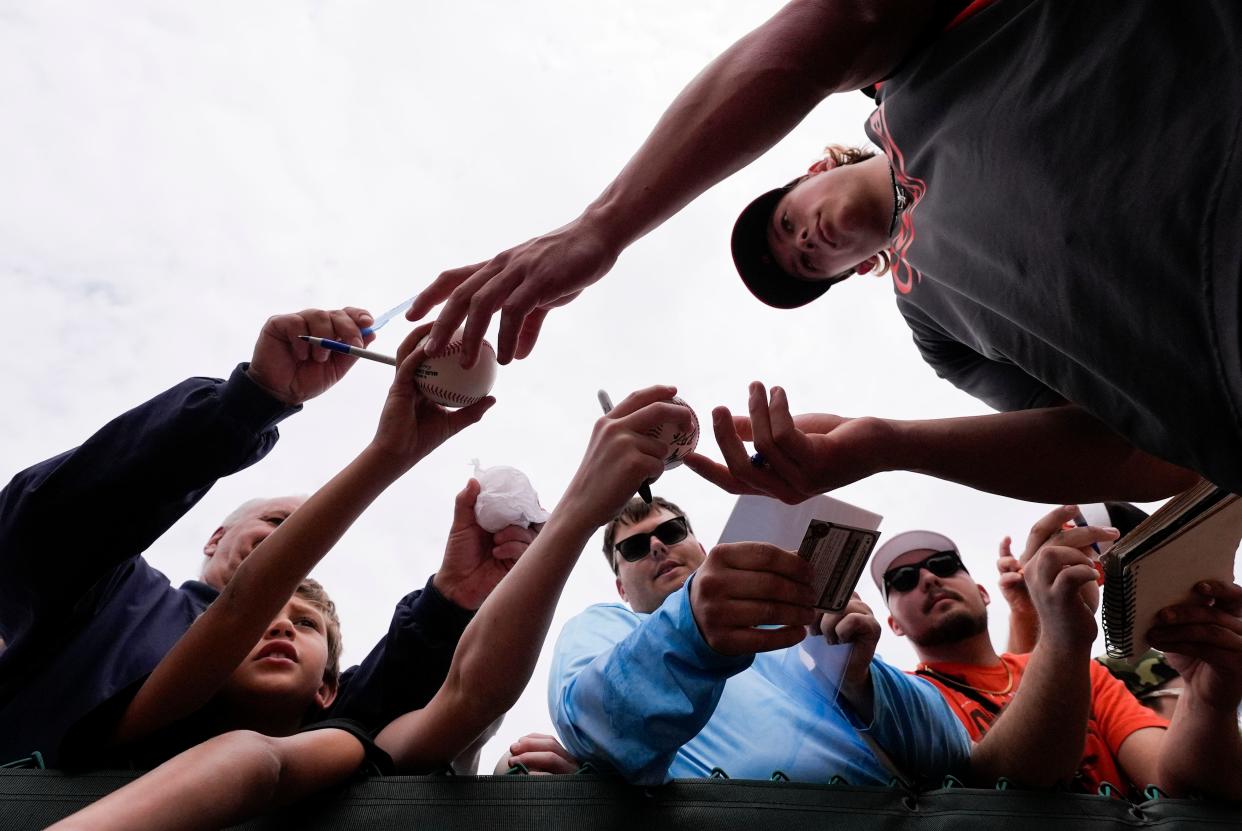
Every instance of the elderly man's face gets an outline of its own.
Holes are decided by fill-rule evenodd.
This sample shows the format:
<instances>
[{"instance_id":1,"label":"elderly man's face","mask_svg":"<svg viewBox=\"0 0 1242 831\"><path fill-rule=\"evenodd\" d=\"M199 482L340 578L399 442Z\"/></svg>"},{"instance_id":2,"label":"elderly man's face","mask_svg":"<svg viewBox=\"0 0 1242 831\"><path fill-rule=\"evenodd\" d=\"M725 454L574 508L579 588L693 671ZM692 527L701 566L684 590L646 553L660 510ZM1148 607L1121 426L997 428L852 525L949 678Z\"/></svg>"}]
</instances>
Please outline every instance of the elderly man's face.
<instances>
[{"instance_id":1,"label":"elderly man's face","mask_svg":"<svg viewBox=\"0 0 1242 831\"><path fill-rule=\"evenodd\" d=\"M204 554L209 558L202 572L202 580L217 589L222 590L245 558L291 514L305 499L301 497L289 496L266 500L249 507L242 515L233 519L229 525L218 528L204 548Z\"/></svg>"},{"instance_id":2,"label":"elderly man's face","mask_svg":"<svg viewBox=\"0 0 1242 831\"><path fill-rule=\"evenodd\" d=\"M628 562L614 549L612 555L618 568L617 589L622 598L637 612L651 612L658 608L670 594L681 588L691 573L701 565L707 554L694 536L688 533L684 539L668 546L654 536L650 537L647 556L634 562ZM618 524L615 535L615 544L640 534L649 534L663 523L676 518L676 514L663 508L659 508L634 524Z\"/></svg>"},{"instance_id":3,"label":"elderly man's face","mask_svg":"<svg viewBox=\"0 0 1242 831\"><path fill-rule=\"evenodd\" d=\"M986 631L988 595L963 568L948 577L939 577L926 569L920 569L918 584L909 591L890 590L887 599L890 615L890 627L899 635L904 635L917 645L930 646L961 641ZM892 562L890 569L921 562L934 553L930 550L916 550L904 554Z\"/></svg>"}]
</instances>

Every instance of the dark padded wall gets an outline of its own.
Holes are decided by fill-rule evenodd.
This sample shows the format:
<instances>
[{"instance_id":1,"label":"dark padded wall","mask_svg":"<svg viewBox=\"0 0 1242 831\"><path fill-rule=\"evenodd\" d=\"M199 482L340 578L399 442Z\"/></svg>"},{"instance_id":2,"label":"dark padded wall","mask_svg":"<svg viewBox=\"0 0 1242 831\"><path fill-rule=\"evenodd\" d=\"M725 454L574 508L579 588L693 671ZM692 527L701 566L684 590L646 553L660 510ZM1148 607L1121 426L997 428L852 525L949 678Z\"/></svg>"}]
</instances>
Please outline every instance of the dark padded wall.
<instances>
[{"instance_id":1,"label":"dark padded wall","mask_svg":"<svg viewBox=\"0 0 1242 831\"><path fill-rule=\"evenodd\" d=\"M620 831L707 828L716 831L796 831L822 829L953 831L1048 831L1193 827L1199 831L1242 828L1242 808L1193 801L1158 799L1137 806L1121 800L1078 795L953 788L917 794L892 789L730 780L679 781L660 788L644 789L590 776L505 776L501 777L396 777L367 779L274 816L244 825L248 830L298 827L300 831L319 829L461 829L500 828L510 831L613 829ZM96 773L72 777L51 770L0 770L0 831L38 830L131 780L133 773Z\"/></svg>"}]
</instances>

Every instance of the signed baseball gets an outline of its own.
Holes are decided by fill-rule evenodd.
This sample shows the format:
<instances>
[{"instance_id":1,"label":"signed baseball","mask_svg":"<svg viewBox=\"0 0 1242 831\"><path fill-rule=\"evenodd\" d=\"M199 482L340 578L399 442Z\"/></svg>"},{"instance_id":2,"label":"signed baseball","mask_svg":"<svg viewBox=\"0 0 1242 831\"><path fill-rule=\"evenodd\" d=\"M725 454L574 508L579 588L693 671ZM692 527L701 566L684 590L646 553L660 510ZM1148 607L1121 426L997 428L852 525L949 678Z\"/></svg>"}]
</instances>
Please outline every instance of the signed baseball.
<instances>
[{"instance_id":1,"label":"signed baseball","mask_svg":"<svg viewBox=\"0 0 1242 831\"><path fill-rule=\"evenodd\" d=\"M682 430L672 423L666 423L649 431L648 434L669 444L669 453L665 459L665 471L681 465L684 457L695 450L699 436L699 424L692 408L682 399L674 396L672 403L679 404L691 412L691 424L688 430Z\"/></svg>"},{"instance_id":2,"label":"signed baseball","mask_svg":"<svg viewBox=\"0 0 1242 831\"><path fill-rule=\"evenodd\" d=\"M495 349L485 338L482 342L478 360L472 368L463 368L459 363L462 350L462 330L457 330L439 356L426 358L415 370L416 386L425 397L447 407L459 408L473 404L488 395L494 384L497 372L497 363Z\"/></svg>"}]
</instances>

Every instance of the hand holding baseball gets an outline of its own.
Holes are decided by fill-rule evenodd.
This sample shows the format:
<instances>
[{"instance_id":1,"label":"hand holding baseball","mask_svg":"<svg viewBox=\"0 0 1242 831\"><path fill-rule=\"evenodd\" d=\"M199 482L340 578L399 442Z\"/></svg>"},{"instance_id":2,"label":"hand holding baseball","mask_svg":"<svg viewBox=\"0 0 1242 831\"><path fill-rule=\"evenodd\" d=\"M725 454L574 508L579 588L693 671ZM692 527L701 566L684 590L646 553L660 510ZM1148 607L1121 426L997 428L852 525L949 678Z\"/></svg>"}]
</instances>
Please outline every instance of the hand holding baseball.
<instances>
[{"instance_id":1,"label":"hand holding baseball","mask_svg":"<svg viewBox=\"0 0 1242 831\"><path fill-rule=\"evenodd\" d=\"M688 403L675 395L670 401L690 411L690 425L688 429L683 428L676 422L665 422L649 431L650 435L668 445L669 450L664 460L664 470L670 470L681 465L685 457L695 450L699 436L699 425L697 417Z\"/></svg>"},{"instance_id":2,"label":"hand holding baseball","mask_svg":"<svg viewBox=\"0 0 1242 831\"><path fill-rule=\"evenodd\" d=\"M668 442L656 437L663 425L670 422L678 431L689 431L693 414L686 407L672 402L675 388L667 386L653 386L629 395L595 423L588 446L581 463L557 510L597 527L612 519L643 482L655 480L661 474L670 451Z\"/></svg>"},{"instance_id":3,"label":"hand holding baseball","mask_svg":"<svg viewBox=\"0 0 1242 831\"><path fill-rule=\"evenodd\" d=\"M394 464L407 469L465 427L478 421L496 401L488 395L470 406L451 412L418 392L416 385L418 367L426 357L421 342L432 324L426 324L412 331L398 349L396 375L383 408L376 434L371 446Z\"/></svg>"},{"instance_id":4,"label":"hand holding baseball","mask_svg":"<svg viewBox=\"0 0 1242 831\"><path fill-rule=\"evenodd\" d=\"M416 382L419 392L428 399L446 407L461 408L475 403L489 394L494 384L497 372L496 354L491 344L485 339L480 342L477 360L468 367L462 366L461 359L464 350L463 333L460 329L451 336L448 342L432 356L425 357L416 370ZM422 345L426 346L430 339L428 335Z\"/></svg>"}]
</instances>

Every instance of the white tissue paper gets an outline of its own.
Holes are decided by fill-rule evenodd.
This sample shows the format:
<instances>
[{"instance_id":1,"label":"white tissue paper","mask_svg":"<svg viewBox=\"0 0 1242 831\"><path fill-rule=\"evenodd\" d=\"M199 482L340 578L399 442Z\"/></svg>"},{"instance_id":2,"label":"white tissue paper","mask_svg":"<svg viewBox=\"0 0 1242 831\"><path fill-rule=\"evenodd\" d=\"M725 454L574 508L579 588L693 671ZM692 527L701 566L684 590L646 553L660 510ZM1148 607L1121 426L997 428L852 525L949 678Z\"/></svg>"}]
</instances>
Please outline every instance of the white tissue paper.
<instances>
[{"instance_id":1,"label":"white tissue paper","mask_svg":"<svg viewBox=\"0 0 1242 831\"><path fill-rule=\"evenodd\" d=\"M478 525L490 533L495 533L510 525L525 527L546 522L551 514L541 507L536 492L525 474L516 468L505 466L482 468L476 458L473 463L475 469L474 478L481 484L481 491L476 501L475 510Z\"/></svg>"}]
</instances>

